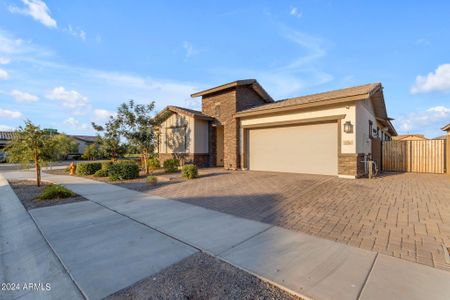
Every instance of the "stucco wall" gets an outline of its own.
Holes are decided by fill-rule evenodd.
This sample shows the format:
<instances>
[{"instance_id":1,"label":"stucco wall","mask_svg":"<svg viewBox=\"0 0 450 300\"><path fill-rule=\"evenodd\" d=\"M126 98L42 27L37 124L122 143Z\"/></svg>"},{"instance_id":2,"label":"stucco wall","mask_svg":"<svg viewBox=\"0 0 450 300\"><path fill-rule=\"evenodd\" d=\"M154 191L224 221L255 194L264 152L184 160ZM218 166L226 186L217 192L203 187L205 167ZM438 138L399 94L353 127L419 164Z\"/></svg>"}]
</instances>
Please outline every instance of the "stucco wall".
<instances>
[{"instance_id":1,"label":"stucco wall","mask_svg":"<svg viewBox=\"0 0 450 300\"><path fill-rule=\"evenodd\" d=\"M208 134L209 136L208 127L208 121L195 119L197 120L194 120L194 153L208 153Z\"/></svg>"},{"instance_id":2,"label":"stucco wall","mask_svg":"<svg viewBox=\"0 0 450 300\"><path fill-rule=\"evenodd\" d=\"M356 102L356 141L357 141L356 145L356 149L357 153L364 153L366 154L371 153L371 142L369 136L369 121L370 119L373 123L374 128L376 128L377 122L373 110L372 104L370 100L365 100Z\"/></svg>"},{"instance_id":3,"label":"stucco wall","mask_svg":"<svg viewBox=\"0 0 450 300\"><path fill-rule=\"evenodd\" d=\"M179 153L194 153L194 141L195 123L193 118L186 116L177 114L173 114L163 122L160 127L159 153L171 153L175 152ZM178 145L182 138L178 133L174 133L173 127L183 127L183 125L185 129L185 133L183 136L186 140L186 151L181 151L178 149L183 148L182 145ZM166 138L172 134L177 134L177 141L172 140L172 147L170 147L170 142L167 144L168 138ZM178 132L182 131L180 129Z\"/></svg>"},{"instance_id":4,"label":"stucco wall","mask_svg":"<svg viewBox=\"0 0 450 300\"><path fill-rule=\"evenodd\" d=\"M356 136L355 131L356 115L355 104L348 104L346 105L332 106L313 109L292 111L293 112L286 112L268 115L249 117L245 117L241 119L241 125L244 126L268 123L309 119L332 116L339 115L345 115L345 117L341 123L341 153L356 153ZM346 121L350 121L354 125L354 129L352 133L345 133L343 130L343 125Z\"/></svg>"}]
</instances>

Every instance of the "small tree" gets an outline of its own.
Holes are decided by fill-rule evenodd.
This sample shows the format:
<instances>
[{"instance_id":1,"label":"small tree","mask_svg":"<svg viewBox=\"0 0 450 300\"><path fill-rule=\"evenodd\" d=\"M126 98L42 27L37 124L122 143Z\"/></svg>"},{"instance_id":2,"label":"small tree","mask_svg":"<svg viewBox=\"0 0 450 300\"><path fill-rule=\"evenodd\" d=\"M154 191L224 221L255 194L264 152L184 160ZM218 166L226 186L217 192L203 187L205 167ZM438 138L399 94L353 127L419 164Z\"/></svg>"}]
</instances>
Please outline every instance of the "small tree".
<instances>
[{"instance_id":1,"label":"small tree","mask_svg":"<svg viewBox=\"0 0 450 300\"><path fill-rule=\"evenodd\" d=\"M131 145L135 145L139 151L143 164L143 168L146 174L149 174L148 159L153 152L155 147L155 137L154 126L155 124L154 119L150 114L154 109L155 105L154 101L146 105L142 104L135 104L133 100L131 100L127 103L123 103L118 109L117 118L121 125L121 132Z\"/></svg>"},{"instance_id":2,"label":"small tree","mask_svg":"<svg viewBox=\"0 0 450 300\"><path fill-rule=\"evenodd\" d=\"M78 147L76 142L73 138L68 136L64 134L58 134L60 133L55 134L44 129L44 130L51 138L47 144L47 148L46 153L48 153L49 160L62 160L66 158L68 154L78 152Z\"/></svg>"},{"instance_id":3,"label":"small tree","mask_svg":"<svg viewBox=\"0 0 450 300\"><path fill-rule=\"evenodd\" d=\"M47 161L56 160L67 151L66 138L62 137L63 135L54 133L47 130L43 130L38 126L27 120L25 123L25 127L20 126L10 144L4 149L8 154L8 161L15 163L21 163L27 166L32 160L34 163L37 187L41 185L41 166Z\"/></svg>"},{"instance_id":4,"label":"small tree","mask_svg":"<svg viewBox=\"0 0 450 300\"><path fill-rule=\"evenodd\" d=\"M121 136L120 128L121 124L118 119L111 116L108 122L106 122L105 126L101 126L94 123L92 123L93 128L98 132L97 140L98 140L100 147L100 151L103 156L110 158L114 161L117 161L118 157L126 152L120 140ZM104 135L100 135L101 132Z\"/></svg>"},{"instance_id":5,"label":"small tree","mask_svg":"<svg viewBox=\"0 0 450 300\"><path fill-rule=\"evenodd\" d=\"M99 145L96 143L92 143L92 144L87 145L81 157L84 159L91 160L93 160L99 157L100 157L100 152Z\"/></svg>"}]
</instances>

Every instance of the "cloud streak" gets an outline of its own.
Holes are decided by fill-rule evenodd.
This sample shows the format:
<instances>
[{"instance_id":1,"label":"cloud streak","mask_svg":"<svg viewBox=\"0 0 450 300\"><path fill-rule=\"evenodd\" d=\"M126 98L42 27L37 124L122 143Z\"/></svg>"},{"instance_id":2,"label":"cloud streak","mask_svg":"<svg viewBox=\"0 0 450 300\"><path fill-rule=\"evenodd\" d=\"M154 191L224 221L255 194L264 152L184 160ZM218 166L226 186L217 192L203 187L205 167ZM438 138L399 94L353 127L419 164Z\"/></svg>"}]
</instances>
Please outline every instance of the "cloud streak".
<instances>
[{"instance_id":1,"label":"cloud streak","mask_svg":"<svg viewBox=\"0 0 450 300\"><path fill-rule=\"evenodd\" d=\"M22 91L16 90L12 90L10 94L17 102L22 103L32 103L38 101L39 97L36 96Z\"/></svg>"},{"instance_id":2,"label":"cloud streak","mask_svg":"<svg viewBox=\"0 0 450 300\"><path fill-rule=\"evenodd\" d=\"M44 1L38 0L22 0L22 3L26 6L21 8L11 5L10 4L9 9L10 13L19 14L30 16L37 21L48 27L53 28L57 28L57 21L50 16L50 11L48 7Z\"/></svg>"},{"instance_id":3,"label":"cloud streak","mask_svg":"<svg viewBox=\"0 0 450 300\"><path fill-rule=\"evenodd\" d=\"M14 119L21 118L23 116L21 112L8 110L6 109L1 109L0 107L0 117L5 118Z\"/></svg>"}]
</instances>

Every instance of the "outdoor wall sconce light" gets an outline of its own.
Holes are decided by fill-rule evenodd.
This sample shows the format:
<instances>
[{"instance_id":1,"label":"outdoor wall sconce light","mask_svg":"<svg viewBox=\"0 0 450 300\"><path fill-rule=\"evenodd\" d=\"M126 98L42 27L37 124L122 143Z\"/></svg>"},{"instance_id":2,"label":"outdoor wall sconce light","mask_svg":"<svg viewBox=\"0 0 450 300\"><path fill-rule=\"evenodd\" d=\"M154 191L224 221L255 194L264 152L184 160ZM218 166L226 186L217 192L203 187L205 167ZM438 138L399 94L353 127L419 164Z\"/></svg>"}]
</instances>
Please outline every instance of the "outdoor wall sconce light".
<instances>
[{"instance_id":1,"label":"outdoor wall sconce light","mask_svg":"<svg viewBox=\"0 0 450 300\"><path fill-rule=\"evenodd\" d=\"M344 124L344 132L347 133L352 133L353 131L353 126L350 121L346 121Z\"/></svg>"}]
</instances>

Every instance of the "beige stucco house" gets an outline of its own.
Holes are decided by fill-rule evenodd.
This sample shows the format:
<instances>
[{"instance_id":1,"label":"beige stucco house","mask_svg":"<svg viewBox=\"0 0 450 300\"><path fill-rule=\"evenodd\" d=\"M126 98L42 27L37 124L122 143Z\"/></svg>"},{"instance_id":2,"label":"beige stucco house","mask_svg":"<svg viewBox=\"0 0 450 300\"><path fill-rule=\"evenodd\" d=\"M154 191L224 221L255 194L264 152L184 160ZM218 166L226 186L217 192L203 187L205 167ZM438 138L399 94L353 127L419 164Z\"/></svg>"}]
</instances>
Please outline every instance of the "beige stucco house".
<instances>
[{"instance_id":1,"label":"beige stucco house","mask_svg":"<svg viewBox=\"0 0 450 300\"><path fill-rule=\"evenodd\" d=\"M322 93L274 101L255 79L236 81L195 93L191 97L202 97L202 112L170 105L157 115L160 121L158 150L161 161L175 156L186 162L192 162L200 166L222 166L228 169L246 169L250 170L334 175L342 177L354 178L365 174L364 159L373 152L380 153L379 144L379 140L389 140L397 134L386 111L382 87L380 83L370 84Z\"/></svg>"}]
</instances>

